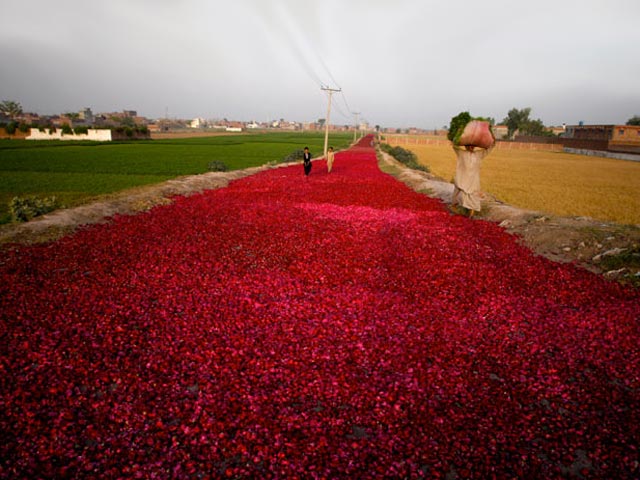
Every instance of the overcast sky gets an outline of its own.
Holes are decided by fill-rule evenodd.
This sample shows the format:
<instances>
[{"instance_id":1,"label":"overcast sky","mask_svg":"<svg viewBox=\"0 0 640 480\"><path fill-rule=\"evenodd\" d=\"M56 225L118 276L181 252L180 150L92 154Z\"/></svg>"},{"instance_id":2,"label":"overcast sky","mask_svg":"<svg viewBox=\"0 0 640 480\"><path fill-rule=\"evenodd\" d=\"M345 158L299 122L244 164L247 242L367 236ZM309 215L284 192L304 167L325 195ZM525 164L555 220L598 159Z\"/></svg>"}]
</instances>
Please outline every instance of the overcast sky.
<instances>
[{"instance_id":1,"label":"overcast sky","mask_svg":"<svg viewBox=\"0 0 640 480\"><path fill-rule=\"evenodd\" d=\"M531 118L539 118L547 125L586 123L623 123L640 112L640 0L436 0L30 0L26 2L0 0L0 100L17 100L24 110L47 114L90 108L95 112L134 110L147 117L216 118L263 121L282 118L308 122L326 116L327 95L320 86L341 87L342 93L334 95L331 123L353 124L355 111L374 126L440 128L462 110L501 121L511 108L532 107Z\"/></svg>"}]
</instances>

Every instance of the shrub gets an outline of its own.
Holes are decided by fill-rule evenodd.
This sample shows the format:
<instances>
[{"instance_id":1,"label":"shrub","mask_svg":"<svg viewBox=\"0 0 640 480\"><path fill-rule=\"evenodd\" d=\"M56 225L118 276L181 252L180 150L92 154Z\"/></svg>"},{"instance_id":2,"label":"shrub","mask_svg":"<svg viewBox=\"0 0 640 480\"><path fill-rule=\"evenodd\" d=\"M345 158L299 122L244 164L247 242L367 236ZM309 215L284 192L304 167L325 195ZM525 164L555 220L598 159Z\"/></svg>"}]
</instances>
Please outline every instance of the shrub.
<instances>
[{"instance_id":1,"label":"shrub","mask_svg":"<svg viewBox=\"0 0 640 480\"><path fill-rule=\"evenodd\" d=\"M281 162L284 163L294 162L298 161L303 160L304 156L304 151L301 149L299 149L282 158Z\"/></svg>"},{"instance_id":2,"label":"shrub","mask_svg":"<svg viewBox=\"0 0 640 480\"><path fill-rule=\"evenodd\" d=\"M420 170L425 172L429 172L429 168L426 166L419 163L416 154L399 146L392 147L391 145L385 144L381 144L380 147L383 151L387 153L393 157L398 161L411 169Z\"/></svg>"},{"instance_id":3,"label":"shrub","mask_svg":"<svg viewBox=\"0 0 640 480\"><path fill-rule=\"evenodd\" d=\"M29 131L30 125L27 124L23 122L21 122L18 127L19 131L25 133Z\"/></svg>"},{"instance_id":4,"label":"shrub","mask_svg":"<svg viewBox=\"0 0 640 480\"><path fill-rule=\"evenodd\" d=\"M73 134L73 131L70 125L66 123L62 125L61 130L63 135L68 135Z\"/></svg>"},{"instance_id":5,"label":"shrub","mask_svg":"<svg viewBox=\"0 0 640 480\"><path fill-rule=\"evenodd\" d=\"M221 161L217 160L213 160L215 161L211 161L208 165L208 170L212 172L224 172L228 170L226 164Z\"/></svg>"},{"instance_id":6,"label":"shrub","mask_svg":"<svg viewBox=\"0 0 640 480\"><path fill-rule=\"evenodd\" d=\"M5 127L6 132L11 135L12 135L16 132L17 126L16 122L10 121Z\"/></svg>"},{"instance_id":7,"label":"shrub","mask_svg":"<svg viewBox=\"0 0 640 480\"><path fill-rule=\"evenodd\" d=\"M77 134L88 134L88 127L86 126L78 126L74 128L74 133Z\"/></svg>"},{"instance_id":8,"label":"shrub","mask_svg":"<svg viewBox=\"0 0 640 480\"><path fill-rule=\"evenodd\" d=\"M47 197L42 199L34 196L28 196L26 197L14 197L9 204L10 211L14 221L19 222L26 222L37 216L43 215L54 210L59 207L56 197Z\"/></svg>"},{"instance_id":9,"label":"shrub","mask_svg":"<svg viewBox=\"0 0 640 480\"><path fill-rule=\"evenodd\" d=\"M128 138L126 139L143 138L148 137L149 133L149 128L145 125L132 125L134 126L126 125L121 125L111 129L116 133L120 135L124 134Z\"/></svg>"}]
</instances>

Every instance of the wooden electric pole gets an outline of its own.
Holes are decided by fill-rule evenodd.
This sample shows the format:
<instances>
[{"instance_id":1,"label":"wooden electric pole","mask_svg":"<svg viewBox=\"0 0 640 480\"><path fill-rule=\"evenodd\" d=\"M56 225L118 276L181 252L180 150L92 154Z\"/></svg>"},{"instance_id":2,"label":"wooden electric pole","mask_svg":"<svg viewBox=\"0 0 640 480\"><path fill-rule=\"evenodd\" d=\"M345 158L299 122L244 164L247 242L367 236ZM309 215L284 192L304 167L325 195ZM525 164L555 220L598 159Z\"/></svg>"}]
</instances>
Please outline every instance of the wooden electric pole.
<instances>
[{"instance_id":1,"label":"wooden electric pole","mask_svg":"<svg viewBox=\"0 0 640 480\"><path fill-rule=\"evenodd\" d=\"M332 89L328 87L321 87L321 89L328 92L328 105L327 116L325 122L325 130L324 153L324 157L327 158L328 144L328 139L330 119L331 106L332 94L335 92L340 92L342 89Z\"/></svg>"},{"instance_id":2,"label":"wooden electric pole","mask_svg":"<svg viewBox=\"0 0 640 480\"><path fill-rule=\"evenodd\" d=\"M357 138L357 133L359 129L359 118L360 112L352 112L355 116L356 118L354 132L354 143L356 142Z\"/></svg>"}]
</instances>

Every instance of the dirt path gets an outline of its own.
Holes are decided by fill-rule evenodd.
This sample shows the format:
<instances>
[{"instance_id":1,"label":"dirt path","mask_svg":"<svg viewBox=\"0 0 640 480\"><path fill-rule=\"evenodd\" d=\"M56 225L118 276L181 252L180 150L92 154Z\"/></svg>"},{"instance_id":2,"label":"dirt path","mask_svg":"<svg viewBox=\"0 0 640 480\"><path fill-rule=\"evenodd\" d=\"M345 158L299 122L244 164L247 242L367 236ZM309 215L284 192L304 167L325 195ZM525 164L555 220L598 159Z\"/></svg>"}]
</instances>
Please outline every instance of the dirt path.
<instances>
[{"instance_id":1,"label":"dirt path","mask_svg":"<svg viewBox=\"0 0 640 480\"><path fill-rule=\"evenodd\" d=\"M633 262L621 260L623 265L617 265L613 260L637 251L640 244L640 228L598 221L587 217L562 217L521 209L505 204L485 195L482 212L479 217L499 224L509 232L520 237L523 243L538 254L559 262L574 262L591 271L603 274L610 279L638 281L640 277L640 268L637 256ZM265 166L230 172L214 172L177 178L160 184L140 187L105 196L97 201L74 208L59 210L26 223L0 226L0 243L15 243L28 244L52 241L72 232L81 225L104 223L112 215L128 215L146 211L156 206L170 203L175 196L187 196L207 190L225 187L232 181L269 169L291 165L283 164L275 166ZM407 168L388 155L381 152L381 167L415 190L450 203L453 185L430 174Z\"/></svg>"}]
</instances>

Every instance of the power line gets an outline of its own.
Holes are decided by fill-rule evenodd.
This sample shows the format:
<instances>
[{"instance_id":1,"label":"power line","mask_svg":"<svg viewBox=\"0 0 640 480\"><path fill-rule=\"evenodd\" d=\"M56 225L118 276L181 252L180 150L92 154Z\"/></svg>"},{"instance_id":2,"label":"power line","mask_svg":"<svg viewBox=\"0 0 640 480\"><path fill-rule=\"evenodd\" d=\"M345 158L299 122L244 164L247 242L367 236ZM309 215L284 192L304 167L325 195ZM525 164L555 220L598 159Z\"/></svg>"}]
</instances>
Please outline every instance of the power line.
<instances>
[{"instance_id":1,"label":"power line","mask_svg":"<svg viewBox=\"0 0 640 480\"><path fill-rule=\"evenodd\" d=\"M348 103L345 95L344 92L341 92L341 96L345 105L347 109L347 111L351 112L352 110L349 105Z\"/></svg>"},{"instance_id":2,"label":"power line","mask_svg":"<svg viewBox=\"0 0 640 480\"><path fill-rule=\"evenodd\" d=\"M320 63L326 72L329 76L333 83L337 87L341 90L341 88L324 61L320 56L316 50L315 52L314 52Z\"/></svg>"},{"instance_id":3,"label":"power line","mask_svg":"<svg viewBox=\"0 0 640 480\"><path fill-rule=\"evenodd\" d=\"M342 117L346 119L350 119L351 118L350 115L346 114L342 109L338 103L336 103L335 102L334 107Z\"/></svg>"}]
</instances>

